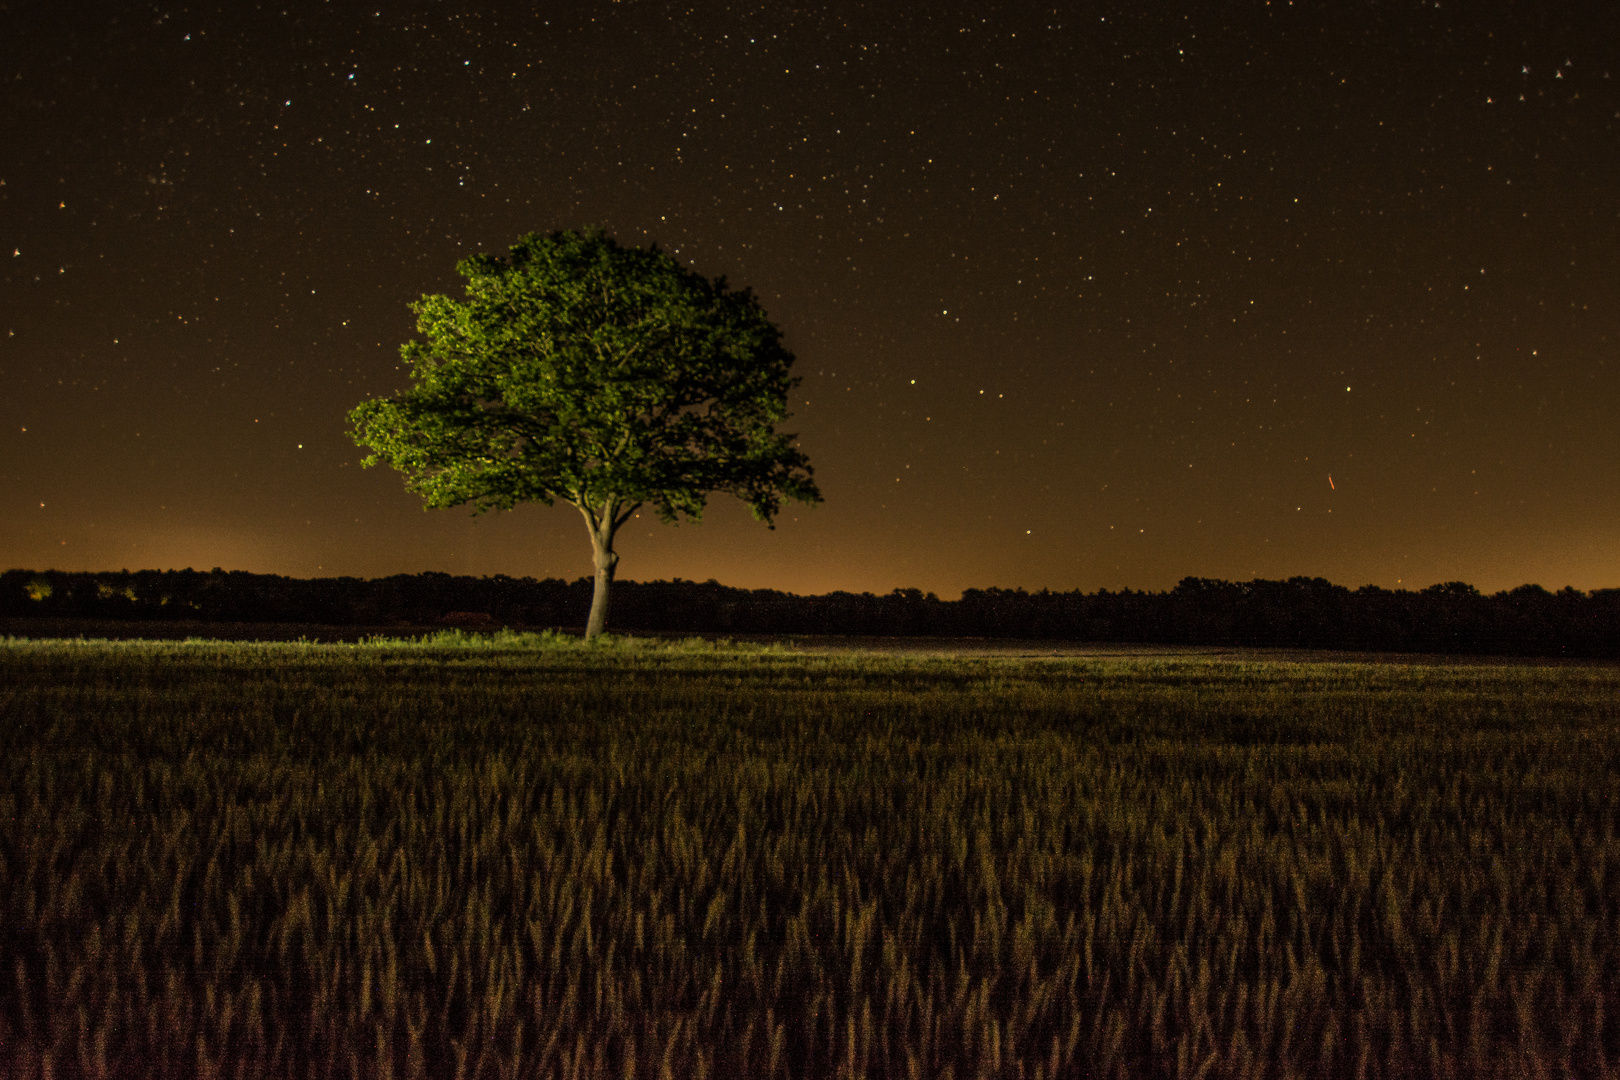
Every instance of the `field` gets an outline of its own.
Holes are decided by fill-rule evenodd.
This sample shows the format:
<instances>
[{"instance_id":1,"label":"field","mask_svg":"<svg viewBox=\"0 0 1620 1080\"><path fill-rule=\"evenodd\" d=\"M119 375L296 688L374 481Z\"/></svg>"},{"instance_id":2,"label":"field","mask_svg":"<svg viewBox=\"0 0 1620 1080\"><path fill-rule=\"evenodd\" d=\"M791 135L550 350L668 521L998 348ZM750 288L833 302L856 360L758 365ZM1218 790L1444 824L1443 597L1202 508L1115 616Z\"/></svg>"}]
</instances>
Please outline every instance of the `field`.
<instances>
[{"instance_id":1,"label":"field","mask_svg":"<svg viewBox=\"0 0 1620 1080\"><path fill-rule=\"evenodd\" d=\"M531 1077L1620 1076L1620 667L1351 661L1253 655L944 656L624 642L592 647L550 638L447 636L421 643L0 642L0 1076Z\"/></svg>"}]
</instances>

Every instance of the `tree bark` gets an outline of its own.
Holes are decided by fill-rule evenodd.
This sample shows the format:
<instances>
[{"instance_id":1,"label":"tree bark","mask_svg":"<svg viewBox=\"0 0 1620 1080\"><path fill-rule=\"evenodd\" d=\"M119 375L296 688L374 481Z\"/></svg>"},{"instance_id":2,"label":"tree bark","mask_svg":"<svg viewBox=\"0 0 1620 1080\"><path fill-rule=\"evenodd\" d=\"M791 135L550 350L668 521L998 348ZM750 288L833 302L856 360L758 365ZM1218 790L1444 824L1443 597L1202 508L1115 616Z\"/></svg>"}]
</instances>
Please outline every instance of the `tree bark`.
<instances>
[{"instance_id":1,"label":"tree bark","mask_svg":"<svg viewBox=\"0 0 1620 1080\"><path fill-rule=\"evenodd\" d=\"M610 593L618 558L613 549L613 542L617 531L634 513L641 503L627 503L614 496L606 497L599 506L592 504L582 495L573 502L585 519L592 542L595 579L592 605L584 636L588 641L605 632L609 606Z\"/></svg>"},{"instance_id":2,"label":"tree bark","mask_svg":"<svg viewBox=\"0 0 1620 1080\"><path fill-rule=\"evenodd\" d=\"M592 604L585 633L586 641L603 634L606 626L611 588L619 555L612 550L612 535L595 532L593 536L593 559L595 567L595 579Z\"/></svg>"}]
</instances>

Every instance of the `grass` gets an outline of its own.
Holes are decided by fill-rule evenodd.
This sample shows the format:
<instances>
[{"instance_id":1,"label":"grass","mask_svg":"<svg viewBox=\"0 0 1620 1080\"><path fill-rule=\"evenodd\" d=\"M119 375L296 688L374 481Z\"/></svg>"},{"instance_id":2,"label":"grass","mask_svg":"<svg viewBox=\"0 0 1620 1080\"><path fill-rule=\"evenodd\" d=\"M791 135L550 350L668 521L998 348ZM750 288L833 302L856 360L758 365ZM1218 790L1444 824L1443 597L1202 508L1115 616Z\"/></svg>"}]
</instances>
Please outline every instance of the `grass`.
<instances>
[{"instance_id":1,"label":"grass","mask_svg":"<svg viewBox=\"0 0 1620 1080\"><path fill-rule=\"evenodd\" d=\"M529 1077L1606 1076L1620 1070L1620 668L1596 666L1332 663L1224 657L1017 659L815 653L694 641L660 644L450 633L425 641L346 644L0 642L0 1075Z\"/></svg>"}]
</instances>

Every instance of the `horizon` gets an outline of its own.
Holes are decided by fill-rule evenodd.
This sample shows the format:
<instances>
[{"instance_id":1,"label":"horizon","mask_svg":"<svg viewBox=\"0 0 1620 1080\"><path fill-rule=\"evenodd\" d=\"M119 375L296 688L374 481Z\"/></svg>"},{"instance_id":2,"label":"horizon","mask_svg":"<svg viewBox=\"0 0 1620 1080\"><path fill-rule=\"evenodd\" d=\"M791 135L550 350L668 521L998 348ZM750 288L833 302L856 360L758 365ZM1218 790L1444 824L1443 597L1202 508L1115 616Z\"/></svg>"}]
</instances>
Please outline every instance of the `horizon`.
<instances>
[{"instance_id":1,"label":"horizon","mask_svg":"<svg viewBox=\"0 0 1620 1080\"><path fill-rule=\"evenodd\" d=\"M1572 592L1589 597L1608 592L1620 592L1620 586L1581 589L1571 585L1551 586L1536 582L1525 582L1509 587L1488 590L1462 580L1437 581L1422 585L1401 585L1391 588L1372 583L1347 584L1316 575L1294 575L1288 578L1223 579L1187 574L1166 588L1099 587L1090 590L1013 587L990 585L968 586L953 597L915 586L901 585L885 590L832 589L816 593L804 593L767 586L737 586L712 578L698 580L677 575L669 578L643 579L624 577L615 579L615 586L689 585L712 586L740 592L773 592L806 599L836 595L868 596L878 598L914 592L926 601L948 603L960 602L968 592L995 592L1064 595L1130 594L1159 595L1171 593L1187 581L1211 582L1222 585L1289 584L1297 581L1326 582L1330 587L1354 593L1368 590L1418 594L1461 584L1481 598L1503 597L1526 589L1551 595ZM207 569L184 567L106 570L37 569L17 566L0 571L0 576L19 574L44 574L122 575L184 573L201 575L242 574L299 581L344 580L371 582L398 577L412 578L432 575L485 581L502 579L540 584L558 582L569 587L590 588L594 580L589 574L574 577L491 574L454 574L434 569L377 575L325 574L311 577L215 567Z\"/></svg>"}]
</instances>

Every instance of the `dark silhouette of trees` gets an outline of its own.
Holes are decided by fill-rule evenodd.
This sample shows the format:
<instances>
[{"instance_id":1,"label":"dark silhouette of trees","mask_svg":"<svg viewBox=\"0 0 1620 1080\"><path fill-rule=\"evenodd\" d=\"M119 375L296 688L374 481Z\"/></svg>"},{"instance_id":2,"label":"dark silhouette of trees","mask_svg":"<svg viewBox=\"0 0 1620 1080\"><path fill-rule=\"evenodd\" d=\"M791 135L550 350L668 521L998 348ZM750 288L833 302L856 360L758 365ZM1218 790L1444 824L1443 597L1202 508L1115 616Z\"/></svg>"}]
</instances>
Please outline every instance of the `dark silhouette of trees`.
<instances>
[{"instance_id":1,"label":"dark silhouette of trees","mask_svg":"<svg viewBox=\"0 0 1620 1080\"><path fill-rule=\"evenodd\" d=\"M713 581L618 582L615 619L627 630L645 633L938 636L1460 654L1620 657L1620 589L1551 592L1533 584L1487 596L1460 582L1415 591L1341 587L1315 577L1241 583L1188 577L1168 592L1062 592L970 588L955 602L907 588L884 594L837 592L816 596L730 588ZM308 580L217 570L102 573L10 571L0 575L0 617L223 623L268 622L378 627L446 625L578 628L577 616L594 592L594 579L471 578L429 573L373 579L339 578Z\"/></svg>"}]
</instances>

